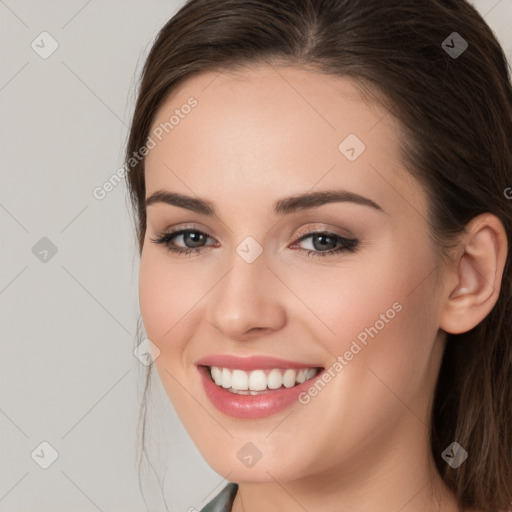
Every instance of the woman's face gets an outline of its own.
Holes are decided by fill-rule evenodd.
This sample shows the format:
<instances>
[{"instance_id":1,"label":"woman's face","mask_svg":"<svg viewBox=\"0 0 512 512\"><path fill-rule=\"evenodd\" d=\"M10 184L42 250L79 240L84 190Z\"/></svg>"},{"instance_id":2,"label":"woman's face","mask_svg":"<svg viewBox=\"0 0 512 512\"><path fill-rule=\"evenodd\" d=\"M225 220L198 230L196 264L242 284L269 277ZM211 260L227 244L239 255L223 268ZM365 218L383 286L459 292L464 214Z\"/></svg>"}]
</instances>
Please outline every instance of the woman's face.
<instances>
[{"instance_id":1,"label":"woman's face","mask_svg":"<svg viewBox=\"0 0 512 512\"><path fill-rule=\"evenodd\" d=\"M353 477L369 465L377 472L396 460L403 460L403 472L411 472L421 458L428 458L428 414L444 343L439 328L442 291L434 276L441 270L428 236L426 194L398 160L399 127L384 108L366 105L350 80L295 68L262 65L236 74L207 72L186 81L159 110L152 125L150 149L146 159L146 198L154 197L147 207L147 227L140 265L140 305L147 336L161 351L155 363L164 387L185 428L211 468L234 482L310 479L330 475ZM245 362L214 361L220 368L263 370L264 379L273 368L282 376L287 365L325 369L296 388L286 386L255 395L234 393L206 379L202 365L213 355L238 356ZM340 192L337 200L290 200L296 197L328 191ZM236 372L236 385L243 388L246 378L256 386L263 373ZM154 239L185 228L190 231L163 239L174 249L193 252L179 255ZM261 361L244 366L254 356L276 357L287 363ZM191 198L177 205L170 193ZM284 380L293 386L293 371L288 370ZM229 373L220 369L222 380Z\"/></svg>"}]
</instances>

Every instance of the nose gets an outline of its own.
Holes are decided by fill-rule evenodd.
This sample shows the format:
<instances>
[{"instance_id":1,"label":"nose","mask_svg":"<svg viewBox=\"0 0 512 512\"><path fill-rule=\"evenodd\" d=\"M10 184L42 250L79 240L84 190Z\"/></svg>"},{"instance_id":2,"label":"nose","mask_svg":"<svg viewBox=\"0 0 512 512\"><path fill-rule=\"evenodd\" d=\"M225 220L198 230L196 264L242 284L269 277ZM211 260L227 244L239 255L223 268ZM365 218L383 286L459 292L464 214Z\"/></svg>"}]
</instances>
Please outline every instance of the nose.
<instances>
[{"instance_id":1,"label":"nose","mask_svg":"<svg viewBox=\"0 0 512 512\"><path fill-rule=\"evenodd\" d=\"M230 260L230 267L209 295L208 311L207 316L210 323L226 337L243 341L282 328L286 322L285 302L286 296L286 288L275 274L268 266L263 253L250 264L235 252Z\"/></svg>"}]
</instances>

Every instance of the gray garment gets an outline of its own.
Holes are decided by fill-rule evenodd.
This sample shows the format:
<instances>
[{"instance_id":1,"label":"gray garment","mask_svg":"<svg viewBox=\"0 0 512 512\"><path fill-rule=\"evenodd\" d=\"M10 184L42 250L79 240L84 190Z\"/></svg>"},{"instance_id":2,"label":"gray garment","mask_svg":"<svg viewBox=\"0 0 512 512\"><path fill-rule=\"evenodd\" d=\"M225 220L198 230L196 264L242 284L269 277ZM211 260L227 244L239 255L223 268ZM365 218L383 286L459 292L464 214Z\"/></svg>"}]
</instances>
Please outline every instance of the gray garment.
<instances>
[{"instance_id":1,"label":"gray garment","mask_svg":"<svg viewBox=\"0 0 512 512\"><path fill-rule=\"evenodd\" d=\"M225 486L221 492L202 508L200 512L231 512L234 499L238 489L238 484L230 482Z\"/></svg>"}]
</instances>

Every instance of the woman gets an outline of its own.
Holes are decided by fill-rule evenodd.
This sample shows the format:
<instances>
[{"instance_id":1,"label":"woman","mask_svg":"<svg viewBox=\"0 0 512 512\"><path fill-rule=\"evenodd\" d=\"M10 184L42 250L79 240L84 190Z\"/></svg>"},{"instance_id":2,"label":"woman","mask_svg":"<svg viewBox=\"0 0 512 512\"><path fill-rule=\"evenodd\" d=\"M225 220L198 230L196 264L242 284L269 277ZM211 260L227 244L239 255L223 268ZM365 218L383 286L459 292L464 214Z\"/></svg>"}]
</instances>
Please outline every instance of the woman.
<instances>
[{"instance_id":1,"label":"woman","mask_svg":"<svg viewBox=\"0 0 512 512\"><path fill-rule=\"evenodd\" d=\"M512 175L512 90L504 52L477 11L465 1L405 0L194 0L187 2L159 32L144 67L127 148L127 179L134 210L140 253L140 307L145 330L156 353L155 364L171 404L208 465L231 482L203 510L369 511L491 511L512 509L512 437L510 396L512 373L510 240L512 233L511 193Z\"/></svg>"}]
</instances>

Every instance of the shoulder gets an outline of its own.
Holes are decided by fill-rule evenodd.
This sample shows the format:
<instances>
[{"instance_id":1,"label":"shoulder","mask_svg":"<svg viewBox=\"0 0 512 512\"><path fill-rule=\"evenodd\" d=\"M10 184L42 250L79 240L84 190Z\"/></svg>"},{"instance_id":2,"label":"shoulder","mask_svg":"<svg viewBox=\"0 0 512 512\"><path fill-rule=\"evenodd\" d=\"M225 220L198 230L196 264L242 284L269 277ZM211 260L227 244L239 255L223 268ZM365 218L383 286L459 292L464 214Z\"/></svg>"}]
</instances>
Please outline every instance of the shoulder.
<instances>
[{"instance_id":1,"label":"shoulder","mask_svg":"<svg viewBox=\"0 0 512 512\"><path fill-rule=\"evenodd\" d=\"M202 508L200 512L231 512L233 502L235 498L236 493L238 489L238 484L230 482L222 489L220 493L216 496Z\"/></svg>"}]
</instances>

